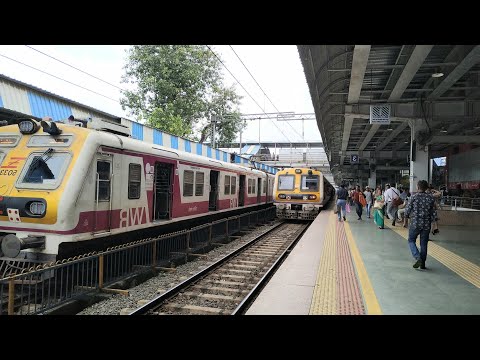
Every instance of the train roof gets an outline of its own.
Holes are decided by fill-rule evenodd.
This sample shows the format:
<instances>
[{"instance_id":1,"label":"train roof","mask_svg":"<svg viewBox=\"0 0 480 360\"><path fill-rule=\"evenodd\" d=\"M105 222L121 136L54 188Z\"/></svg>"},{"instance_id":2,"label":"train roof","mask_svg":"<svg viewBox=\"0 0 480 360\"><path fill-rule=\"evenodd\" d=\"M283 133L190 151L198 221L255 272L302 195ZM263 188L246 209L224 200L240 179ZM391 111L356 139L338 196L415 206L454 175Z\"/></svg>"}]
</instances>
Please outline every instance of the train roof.
<instances>
[{"instance_id":1,"label":"train roof","mask_svg":"<svg viewBox=\"0 0 480 360\"><path fill-rule=\"evenodd\" d=\"M179 150L165 147L160 145L148 143L141 140L131 138L113 133L66 124L56 122L57 127L63 131L61 135L70 134L74 134L78 132L87 132L89 137L93 136L95 142L99 146L103 145L128 150L151 154L156 154L171 159L189 161L201 165L221 167L230 170L234 170L248 172L259 175L267 173L263 171L231 163L216 159L213 159ZM17 134L21 134L17 125L8 125L0 127L0 133ZM44 134L41 129L35 134Z\"/></svg>"}]
</instances>

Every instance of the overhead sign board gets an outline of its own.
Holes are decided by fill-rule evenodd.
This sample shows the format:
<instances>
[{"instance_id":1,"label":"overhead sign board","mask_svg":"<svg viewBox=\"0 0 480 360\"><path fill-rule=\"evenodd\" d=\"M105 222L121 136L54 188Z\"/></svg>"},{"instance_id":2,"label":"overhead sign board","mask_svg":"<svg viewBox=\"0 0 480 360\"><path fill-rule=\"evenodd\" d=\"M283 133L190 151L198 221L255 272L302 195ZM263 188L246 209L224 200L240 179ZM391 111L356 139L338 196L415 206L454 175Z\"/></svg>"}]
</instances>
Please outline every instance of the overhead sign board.
<instances>
[{"instance_id":1,"label":"overhead sign board","mask_svg":"<svg viewBox=\"0 0 480 360\"><path fill-rule=\"evenodd\" d=\"M353 163L358 163L359 161L359 156L357 155L351 155L351 157L350 162Z\"/></svg>"}]
</instances>

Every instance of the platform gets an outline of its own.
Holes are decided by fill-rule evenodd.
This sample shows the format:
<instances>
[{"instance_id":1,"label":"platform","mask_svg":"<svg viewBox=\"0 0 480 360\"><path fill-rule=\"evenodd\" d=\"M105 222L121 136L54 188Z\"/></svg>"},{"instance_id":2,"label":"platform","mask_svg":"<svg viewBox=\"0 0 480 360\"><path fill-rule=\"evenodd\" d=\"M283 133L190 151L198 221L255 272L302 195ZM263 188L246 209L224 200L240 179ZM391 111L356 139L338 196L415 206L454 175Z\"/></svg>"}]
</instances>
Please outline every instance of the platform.
<instances>
[{"instance_id":1,"label":"platform","mask_svg":"<svg viewBox=\"0 0 480 360\"><path fill-rule=\"evenodd\" d=\"M392 227L389 220L385 219L385 229L381 230L368 218L358 221L355 213L348 214L346 222L338 222L337 217L330 208L321 212L248 311L246 315L307 315L330 314L334 315L361 314L411 315L424 314L480 314L480 226L440 226L440 234L429 236L433 241L429 242L426 270L412 268L414 261L407 243L407 229L400 226Z\"/></svg>"}]
</instances>

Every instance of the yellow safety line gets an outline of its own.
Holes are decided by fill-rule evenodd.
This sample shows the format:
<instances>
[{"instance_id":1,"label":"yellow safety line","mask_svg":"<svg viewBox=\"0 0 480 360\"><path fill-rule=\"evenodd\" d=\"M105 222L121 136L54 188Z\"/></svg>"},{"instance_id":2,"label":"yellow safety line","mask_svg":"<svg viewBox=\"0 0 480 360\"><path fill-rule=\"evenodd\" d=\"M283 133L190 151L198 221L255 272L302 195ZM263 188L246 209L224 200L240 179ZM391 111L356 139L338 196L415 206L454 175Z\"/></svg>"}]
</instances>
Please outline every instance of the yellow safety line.
<instances>
[{"instance_id":1,"label":"yellow safety line","mask_svg":"<svg viewBox=\"0 0 480 360\"><path fill-rule=\"evenodd\" d=\"M480 288L480 266L477 265L433 242L428 243L428 255L431 256L451 270L478 288ZM405 228L397 228L389 225L387 226L408 241L408 230ZM417 236L417 243L419 241Z\"/></svg>"},{"instance_id":2,"label":"yellow safety line","mask_svg":"<svg viewBox=\"0 0 480 360\"><path fill-rule=\"evenodd\" d=\"M318 272L310 311L310 315L336 315L336 282L337 278L336 269L336 221L337 215L332 212L328 224L328 228L325 236L321 258Z\"/></svg>"},{"instance_id":3,"label":"yellow safety line","mask_svg":"<svg viewBox=\"0 0 480 360\"><path fill-rule=\"evenodd\" d=\"M372 315L383 315L382 311L367 273L366 269L355 241L354 239L348 222L344 222L345 230L351 253L354 261L355 267L357 271L358 277L367 309L367 314Z\"/></svg>"}]
</instances>

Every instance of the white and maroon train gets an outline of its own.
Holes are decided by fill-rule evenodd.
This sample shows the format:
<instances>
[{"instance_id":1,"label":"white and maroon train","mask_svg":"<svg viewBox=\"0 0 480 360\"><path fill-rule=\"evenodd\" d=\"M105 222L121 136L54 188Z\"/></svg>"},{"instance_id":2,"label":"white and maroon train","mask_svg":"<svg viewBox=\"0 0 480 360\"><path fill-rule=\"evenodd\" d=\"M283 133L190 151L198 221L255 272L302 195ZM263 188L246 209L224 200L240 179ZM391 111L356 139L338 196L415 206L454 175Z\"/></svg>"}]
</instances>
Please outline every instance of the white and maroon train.
<instances>
[{"instance_id":1,"label":"white and maroon train","mask_svg":"<svg viewBox=\"0 0 480 360\"><path fill-rule=\"evenodd\" d=\"M33 119L18 124L0 127L0 240L3 257L14 257L40 261L56 260L61 244L99 239L142 229L162 226L176 221L203 216L221 211L226 217L230 211L272 202L274 176L258 170L144 142L113 133L64 124L43 122L41 127Z\"/></svg>"}]
</instances>

